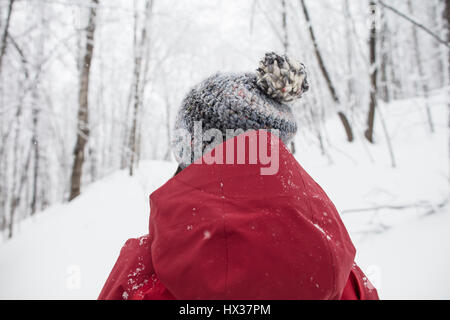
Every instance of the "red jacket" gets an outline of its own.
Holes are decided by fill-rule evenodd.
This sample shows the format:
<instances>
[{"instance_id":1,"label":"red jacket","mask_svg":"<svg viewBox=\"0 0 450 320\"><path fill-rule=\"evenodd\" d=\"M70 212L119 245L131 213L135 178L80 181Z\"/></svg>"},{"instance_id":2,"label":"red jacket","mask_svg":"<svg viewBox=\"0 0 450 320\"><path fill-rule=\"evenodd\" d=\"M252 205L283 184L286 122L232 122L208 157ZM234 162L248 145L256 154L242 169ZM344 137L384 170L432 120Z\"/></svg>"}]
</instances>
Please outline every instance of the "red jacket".
<instances>
[{"instance_id":1,"label":"red jacket","mask_svg":"<svg viewBox=\"0 0 450 320\"><path fill-rule=\"evenodd\" d=\"M149 235L127 241L98 299L165 299L260 300L333 299L378 299L377 292L354 262L355 248L333 204L318 184L308 175L282 143L268 133L267 138L273 144L279 143L279 169L276 175L261 175L260 169L268 166L261 164L249 164L249 156L247 151L245 164L208 165L193 164L174 177L150 196L151 209ZM229 146L236 148L238 137L224 143ZM266 138L266 131L259 131L256 136L260 139Z\"/></svg>"}]
</instances>

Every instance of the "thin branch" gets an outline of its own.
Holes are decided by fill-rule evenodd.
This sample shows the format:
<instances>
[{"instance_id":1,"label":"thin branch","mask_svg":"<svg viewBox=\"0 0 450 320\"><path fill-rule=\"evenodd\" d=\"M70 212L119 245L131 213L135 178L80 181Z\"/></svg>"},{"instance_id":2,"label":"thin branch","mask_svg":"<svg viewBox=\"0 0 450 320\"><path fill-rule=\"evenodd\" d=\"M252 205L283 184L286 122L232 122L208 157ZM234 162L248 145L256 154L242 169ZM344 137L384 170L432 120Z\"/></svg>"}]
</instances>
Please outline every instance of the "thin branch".
<instances>
[{"instance_id":1,"label":"thin branch","mask_svg":"<svg viewBox=\"0 0 450 320\"><path fill-rule=\"evenodd\" d=\"M368 212L384 210L402 210L422 208L429 209L424 215L429 215L435 213L439 209L444 208L449 202L450 198L446 198L446 199L439 203L440 204L434 205L429 202L419 202L414 204L402 205L382 205L374 207L366 208L354 209L350 209L341 211L341 214Z\"/></svg>"},{"instance_id":2,"label":"thin branch","mask_svg":"<svg viewBox=\"0 0 450 320\"><path fill-rule=\"evenodd\" d=\"M372 207L367 208L353 209L345 210L341 211L341 214L357 213L362 212L367 212L383 210L403 210L420 207L423 207L423 205L417 204L413 204L411 205L388 205Z\"/></svg>"},{"instance_id":3,"label":"thin branch","mask_svg":"<svg viewBox=\"0 0 450 320\"><path fill-rule=\"evenodd\" d=\"M391 11L401 17L405 19L416 26L417 27L421 29L427 33L440 43L450 48L450 43L442 39L428 28L426 27L422 24L416 21L409 17L405 14L399 11L393 7L384 3L384 1L380 0L379 1L380 5Z\"/></svg>"},{"instance_id":4,"label":"thin branch","mask_svg":"<svg viewBox=\"0 0 450 320\"><path fill-rule=\"evenodd\" d=\"M271 15L265 11L263 7L261 6L259 2L257 4L261 10L261 11L264 15L266 19L270 25L274 33L280 42L283 43L284 40L278 29L275 25L271 18Z\"/></svg>"}]
</instances>

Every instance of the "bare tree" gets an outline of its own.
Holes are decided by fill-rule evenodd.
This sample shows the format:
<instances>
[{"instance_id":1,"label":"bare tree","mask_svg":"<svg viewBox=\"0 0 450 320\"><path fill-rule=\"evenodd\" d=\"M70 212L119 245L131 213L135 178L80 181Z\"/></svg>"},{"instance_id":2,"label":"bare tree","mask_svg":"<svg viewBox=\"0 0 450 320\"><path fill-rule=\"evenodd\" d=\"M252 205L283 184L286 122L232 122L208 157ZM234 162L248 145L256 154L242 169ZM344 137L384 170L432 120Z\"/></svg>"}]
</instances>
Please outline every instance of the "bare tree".
<instances>
[{"instance_id":1,"label":"bare tree","mask_svg":"<svg viewBox=\"0 0 450 320\"><path fill-rule=\"evenodd\" d=\"M309 13L304 0L300 0L304 15L308 26L310 37L314 47L314 51L322 74L325 80L330 93L333 100L338 107L341 103L334 85L333 84L328 71L326 67L319 47L316 38L312 23L310 18ZM352 129L347 117L343 111L339 111L338 115L343 125L349 142L353 142L354 138Z\"/></svg>"},{"instance_id":2,"label":"bare tree","mask_svg":"<svg viewBox=\"0 0 450 320\"><path fill-rule=\"evenodd\" d=\"M281 8L282 6L281 17L282 26L283 48L284 54L287 55L289 54L289 41L288 20L288 11L287 7L286 0L281 0ZM291 153L295 155L296 151L295 143L293 140L290 145Z\"/></svg>"},{"instance_id":3,"label":"bare tree","mask_svg":"<svg viewBox=\"0 0 450 320\"><path fill-rule=\"evenodd\" d=\"M388 25L384 7L381 10L381 17L382 21L380 35L381 62L380 65L381 81L381 88L380 93L382 98L384 102L389 103L391 99L390 98L389 86L388 81L388 69L390 60L389 58L388 43L388 39L390 35L389 33L390 31Z\"/></svg>"},{"instance_id":4,"label":"bare tree","mask_svg":"<svg viewBox=\"0 0 450 320\"><path fill-rule=\"evenodd\" d=\"M377 101L378 93L378 68L379 70L377 55L377 12L378 8L376 0L370 0L369 3L371 23L369 41L369 59L370 65L369 69L370 81L370 93L369 108L367 124L367 129L365 132L365 137L370 143L374 143L374 134L375 114L378 107L378 99ZM390 154L392 167L396 168L396 161L391 140L385 120L380 108L379 115L381 123L386 140L387 146Z\"/></svg>"},{"instance_id":5,"label":"bare tree","mask_svg":"<svg viewBox=\"0 0 450 320\"><path fill-rule=\"evenodd\" d=\"M377 76L378 72L377 59L377 37L376 18L377 6L376 1L370 0L369 5L372 22L370 30L369 44L370 64L370 97L368 117L367 128L365 136L369 142L373 143L374 141L373 134L374 136L374 131L375 115L377 103L377 93L378 89L377 84Z\"/></svg>"},{"instance_id":6,"label":"bare tree","mask_svg":"<svg viewBox=\"0 0 450 320\"><path fill-rule=\"evenodd\" d=\"M287 11L286 0L281 0L282 12L282 19L283 39L283 45L284 53L287 54L288 54L289 48L289 35L287 23Z\"/></svg>"},{"instance_id":7,"label":"bare tree","mask_svg":"<svg viewBox=\"0 0 450 320\"><path fill-rule=\"evenodd\" d=\"M11 134L12 138L12 172L10 193L9 202L8 237L12 239L16 217L16 213L20 205L23 191L26 186L28 178L28 172L32 151L31 145L25 149L22 148L21 143L22 134L21 130L24 119L25 102L28 91L32 90L36 87L33 86L35 79L31 79L29 62L23 51L12 37L8 34L8 39L19 54L21 65L21 69L23 76L21 83L23 89L18 98L14 119L11 123L4 140L5 142ZM21 156L24 151L27 155L24 164Z\"/></svg>"},{"instance_id":8,"label":"bare tree","mask_svg":"<svg viewBox=\"0 0 450 320\"><path fill-rule=\"evenodd\" d=\"M71 179L70 201L77 197L80 193L81 187L82 170L85 156L85 147L88 141L89 135L89 119L88 115L89 107L89 89L91 65L94 49L94 38L96 26L97 14L99 0L91 0L91 5L89 13L88 25L86 31L86 37L85 50L83 60L83 64L81 69L79 95L79 105L77 131L77 139L73 154L74 158Z\"/></svg>"},{"instance_id":9,"label":"bare tree","mask_svg":"<svg viewBox=\"0 0 450 320\"><path fill-rule=\"evenodd\" d=\"M8 238L12 238L14 229L16 212L20 204L21 196L27 180L27 175L32 152L32 147L27 148L28 152L24 165L22 167L20 141L21 135L21 125L23 120L24 106L25 98L27 94L28 88L21 93L18 101L12 128L13 142L13 147L12 151L13 157L12 161L13 165L12 170L12 180L10 192L11 192L9 208L8 233ZM17 48L21 55L21 59L24 76L23 85L27 84L30 80L30 73L28 69L28 62L21 49L17 47Z\"/></svg>"},{"instance_id":10,"label":"bare tree","mask_svg":"<svg viewBox=\"0 0 450 320\"><path fill-rule=\"evenodd\" d=\"M446 71L445 67L446 51L444 47L437 41L433 41L433 47L435 51L436 63L435 69L439 76L439 86L442 87L446 85ZM431 6L431 9L429 15L431 21L434 21L433 30L435 32L441 37L445 39L445 23L442 17L441 6L441 2L443 5L443 1L439 0L434 0Z\"/></svg>"},{"instance_id":11,"label":"bare tree","mask_svg":"<svg viewBox=\"0 0 450 320\"><path fill-rule=\"evenodd\" d=\"M22 168L19 169L19 164L14 165L14 176L21 174L20 175L18 181L14 178L12 189L13 194L11 198L10 210L10 214L8 226L8 238L13 238L13 233L15 221L15 214L19 205L20 205L20 201L23 190L27 183L28 174L27 176L31 158L32 148L28 148L29 151L26 158L25 163ZM14 154L15 159L18 159L18 148L15 148L15 156ZM18 135L15 136L18 137Z\"/></svg>"},{"instance_id":12,"label":"bare tree","mask_svg":"<svg viewBox=\"0 0 450 320\"><path fill-rule=\"evenodd\" d=\"M41 109L39 101L38 103L39 95L39 88L41 77L44 61L44 44L49 31L47 27L43 12L40 12L41 30L38 44L37 45L37 52L38 70L35 76L32 92L31 112L32 118L32 132L31 145L33 149L32 187L31 194L31 215L35 214L37 210L38 198L41 198L41 202L45 197L45 189L39 184L40 178L41 156L39 140L39 128Z\"/></svg>"},{"instance_id":13,"label":"bare tree","mask_svg":"<svg viewBox=\"0 0 450 320\"><path fill-rule=\"evenodd\" d=\"M171 145L171 129L170 131L171 123L171 106L170 93L171 93L170 89L167 84L167 75L168 71L164 69L159 74L163 88L163 97L165 105L164 107L165 111L165 125L167 141L167 148L164 156L164 160L166 161L170 161L171 157L171 150L172 152Z\"/></svg>"},{"instance_id":14,"label":"bare tree","mask_svg":"<svg viewBox=\"0 0 450 320\"><path fill-rule=\"evenodd\" d=\"M442 1L444 4L444 11L443 15L444 25L444 30L446 30L447 36L447 43L449 43L450 45L450 2L447 0L442 0ZM450 75L450 49L448 49L448 75Z\"/></svg>"},{"instance_id":15,"label":"bare tree","mask_svg":"<svg viewBox=\"0 0 450 320\"><path fill-rule=\"evenodd\" d=\"M134 91L134 106L132 116L132 124L129 143L129 148L131 155L129 165L129 175L133 177L135 162L138 155L139 148L138 144L140 140L138 130L138 117L143 98L144 91L142 86L143 82L143 73L145 76L145 71L143 70L143 64L144 54L148 45L148 29L153 7L153 0L147 0L145 6L145 16L140 31L138 29L139 22L137 8L135 14L134 41L134 83L133 87Z\"/></svg>"},{"instance_id":16,"label":"bare tree","mask_svg":"<svg viewBox=\"0 0 450 320\"><path fill-rule=\"evenodd\" d=\"M443 15L444 25L446 26L445 30L447 31L447 42L450 43L450 1L448 0L444 0L445 5L444 6L444 10ZM448 54L447 52L448 58L448 66L447 64L448 70L448 74L446 75L450 75L450 49L448 49ZM449 113L448 127L449 127L450 130L450 112ZM449 100L448 106L449 112L450 110L450 102ZM449 148L450 146L450 135L449 136ZM450 158L450 147L449 149L449 160ZM449 176L449 182L450 180L450 174ZM450 165L450 160L449 162L449 167ZM449 133L450 133L450 131L449 129ZM448 86L448 81L447 84Z\"/></svg>"}]
</instances>

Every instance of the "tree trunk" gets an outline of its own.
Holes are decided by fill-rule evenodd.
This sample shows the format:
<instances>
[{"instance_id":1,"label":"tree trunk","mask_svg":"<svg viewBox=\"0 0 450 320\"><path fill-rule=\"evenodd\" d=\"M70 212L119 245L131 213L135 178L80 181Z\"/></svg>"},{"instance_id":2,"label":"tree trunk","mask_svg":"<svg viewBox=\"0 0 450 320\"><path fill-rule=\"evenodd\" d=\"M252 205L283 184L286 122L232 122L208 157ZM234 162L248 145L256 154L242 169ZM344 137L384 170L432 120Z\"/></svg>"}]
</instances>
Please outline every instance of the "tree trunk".
<instances>
[{"instance_id":1,"label":"tree trunk","mask_svg":"<svg viewBox=\"0 0 450 320\"><path fill-rule=\"evenodd\" d=\"M171 155L171 137L170 124L171 106L167 90L169 90L166 85L165 87L165 91L166 113L166 117L165 122L167 138L167 150L165 155L164 158L165 161L170 161Z\"/></svg>"},{"instance_id":2,"label":"tree trunk","mask_svg":"<svg viewBox=\"0 0 450 320\"><path fill-rule=\"evenodd\" d=\"M122 137L121 160L121 164L120 169L122 170L126 169L129 165L129 139L130 141L129 134L130 136L129 127L130 119L131 107L133 100L134 92L133 94L134 83L131 83L127 100L123 123L122 124Z\"/></svg>"},{"instance_id":3,"label":"tree trunk","mask_svg":"<svg viewBox=\"0 0 450 320\"><path fill-rule=\"evenodd\" d=\"M309 13L304 0L300 0L304 15L307 23L311 40L313 44L316 57L322 74L327 84L331 96L335 103L339 106L341 105L340 100L338 96L334 86L329 75L329 73L326 67L321 53L318 45L312 24L310 18ZM343 111L338 112L339 119L340 118L346 132L348 141L351 142L354 140L353 132L347 117Z\"/></svg>"},{"instance_id":4,"label":"tree trunk","mask_svg":"<svg viewBox=\"0 0 450 320\"><path fill-rule=\"evenodd\" d=\"M91 0L92 6L89 13L89 21L86 33L86 45L80 79L79 100L78 120L77 129L77 139L74 151L74 160L71 178L71 188L69 200L71 201L80 194L81 186L82 171L85 155L85 147L88 141L89 135L89 120L88 116L89 104L89 88L91 64L94 50L94 38L96 26L97 11L99 2L99 0Z\"/></svg>"},{"instance_id":5,"label":"tree trunk","mask_svg":"<svg viewBox=\"0 0 450 320\"><path fill-rule=\"evenodd\" d=\"M436 64L435 71L439 76L439 81L438 83L439 87L444 87L446 84L446 77L445 62L446 56L446 51L443 45L442 47L439 42L433 40L433 46L436 53ZM430 15L431 21L434 21L434 26L433 30L438 34L444 38L445 38L446 34L443 34L444 30L445 24L441 16L440 8L440 4L441 0L434 0L431 10Z\"/></svg>"},{"instance_id":6,"label":"tree trunk","mask_svg":"<svg viewBox=\"0 0 450 320\"><path fill-rule=\"evenodd\" d=\"M24 107L24 103L27 92L27 90L23 90L20 97L17 105L17 109L15 113L15 120L12 122L13 126L9 128L11 129L14 141L12 145L12 178L10 192L11 194L9 204L8 238L12 238L13 234L16 210L19 204L21 192L27 176L31 153L32 148L30 147L25 165L25 169L19 168L21 164L19 152L20 154L22 152L20 143L21 139L21 127ZM28 70L28 62L22 51L17 46L23 67L23 71L25 78L26 85L30 79L30 74Z\"/></svg>"},{"instance_id":7,"label":"tree trunk","mask_svg":"<svg viewBox=\"0 0 450 320\"><path fill-rule=\"evenodd\" d=\"M12 190L13 194L11 199L10 210L10 216L8 226L8 238L10 239L13 237L14 231L15 214L17 210L17 208L20 204L21 195L24 187L27 182L28 173L31 156L32 151L30 146L29 150L24 167L21 171L18 189L15 193L16 185L14 180L14 182ZM15 170L17 169L18 163L15 163Z\"/></svg>"},{"instance_id":8,"label":"tree trunk","mask_svg":"<svg viewBox=\"0 0 450 320\"><path fill-rule=\"evenodd\" d=\"M134 43L135 47L134 82L134 106L132 116L132 125L129 144L129 148L131 154L129 166L129 175L133 177L135 162L138 155L138 144L139 140L138 127L138 117L143 97L144 90L141 88L142 84L142 70L143 54L148 41L147 37L149 20L151 16L153 4L153 0L147 0L146 5L144 22L141 30L140 31L140 39L138 39L138 32L137 28L138 20L138 15L136 10L135 17Z\"/></svg>"},{"instance_id":9,"label":"tree trunk","mask_svg":"<svg viewBox=\"0 0 450 320\"><path fill-rule=\"evenodd\" d=\"M380 33L380 37L381 59L380 71L381 73L381 97L385 103L390 103L390 95L388 83L387 70L389 62L389 54L387 49L388 47L387 43L387 39L390 35L384 8L382 10L382 29Z\"/></svg>"},{"instance_id":10,"label":"tree trunk","mask_svg":"<svg viewBox=\"0 0 450 320\"><path fill-rule=\"evenodd\" d=\"M446 24L447 38L448 43L450 43L450 0L444 0L445 5L444 8L444 12L443 16L444 24ZM448 102L449 116L448 122L449 134L449 138L448 142L449 146L449 158L450 160L450 101ZM448 63L447 67L448 69L448 74L446 75L450 77L450 49L448 48L447 47ZM447 76L447 80L446 86L447 85L448 86L449 85L448 78ZM450 175L449 173L449 177L448 178L450 182ZM450 165L450 161L449 160L449 165ZM450 168L449 167L449 172L450 172ZM448 96L448 91L447 94Z\"/></svg>"},{"instance_id":11,"label":"tree trunk","mask_svg":"<svg viewBox=\"0 0 450 320\"><path fill-rule=\"evenodd\" d=\"M138 44L137 26L138 22L138 18L137 9L136 10L135 17L134 40L134 52L135 56L134 61L134 105L132 115L132 126L130 135L129 148L130 154L129 171L129 175L133 177L134 171L134 163L136 155L136 149L137 121L140 102L141 97L140 92L141 73L142 63L142 50L143 52L142 43ZM143 36L145 33L145 22L142 31Z\"/></svg>"},{"instance_id":12,"label":"tree trunk","mask_svg":"<svg viewBox=\"0 0 450 320\"><path fill-rule=\"evenodd\" d=\"M282 10L282 18L283 38L283 44L284 54L288 54L289 48L289 38L287 22L287 11L286 0L281 0Z\"/></svg>"},{"instance_id":13,"label":"tree trunk","mask_svg":"<svg viewBox=\"0 0 450 320\"><path fill-rule=\"evenodd\" d=\"M43 194L46 190L40 186L39 180L40 172L41 158L39 142L39 125L41 109L39 101L39 93L40 73L38 72L35 78L32 94L32 138L31 145L33 149L33 165L31 199L31 203L30 207L32 216L37 212L37 205L41 188ZM42 30L36 50L38 55L39 68L42 68L44 56L44 45L49 29L45 25L45 19L43 14L41 11Z\"/></svg>"},{"instance_id":14,"label":"tree trunk","mask_svg":"<svg viewBox=\"0 0 450 320\"><path fill-rule=\"evenodd\" d=\"M374 143L374 139L373 136L374 132L375 114L377 102L377 76L378 70L376 54L377 31L376 26L376 14L377 6L375 1L371 0L369 5L372 19L373 19L370 31L369 45L370 59L370 97L367 128L365 136L370 143Z\"/></svg>"},{"instance_id":15,"label":"tree trunk","mask_svg":"<svg viewBox=\"0 0 450 320\"><path fill-rule=\"evenodd\" d=\"M285 55L288 55L289 51L289 36L287 20L287 7L286 0L281 0L282 13L281 17L283 34L283 50ZM290 150L292 154L295 154L296 152L295 142L293 140L290 144Z\"/></svg>"},{"instance_id":16,"label":"tree trunk","mask_svg":"<svg viewBox=\"0 0 450 320\"><path fill-rule=\"evenodd\" d=\"M39 148L38 131L38 127L39 111L36 105L36 101L35 100L32 112L33 133L32 142L32 146L34 155L33 176L32 196L31 205L31 215L35 214L37 210L37 205L38 185L39 171L40 157ZM38 98L35 95L34 99Z\"/></svg>"},{"instance_id":17,"label":"tree trunk","mask_svg":"<svg viewBox=\"0 0 450 320\"><path fill-rule=\"evenodd\" d=\"M450 43L450 2L449 0L445 0L444 15L444 20L446 24L446 26L445 30L447 30L447 42ZM446 50L448 51L448 74L450 77L450 49ZM447 80L447 85L449 85L448 81Z\"/></svg>"}]
</instances>

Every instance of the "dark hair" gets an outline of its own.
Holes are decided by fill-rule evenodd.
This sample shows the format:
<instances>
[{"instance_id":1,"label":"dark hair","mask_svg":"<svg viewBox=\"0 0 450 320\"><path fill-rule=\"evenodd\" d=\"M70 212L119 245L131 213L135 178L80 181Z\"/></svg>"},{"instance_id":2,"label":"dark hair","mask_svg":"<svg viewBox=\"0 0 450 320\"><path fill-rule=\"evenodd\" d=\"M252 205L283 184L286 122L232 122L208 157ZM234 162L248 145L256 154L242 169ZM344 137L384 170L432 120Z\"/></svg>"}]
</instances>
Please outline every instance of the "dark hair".
<instances>
[{"instance_id":1,"label":"dark hair","mask_svg":"<svg viewBox=\"0 0 450 320\"><path fill-rule=\"evenodd\" d=\"M178 166L178 167L174 175L172 176L174 177L180 173L183 169L180 167L182 166Z\"/></svg>"}]
</instances>

